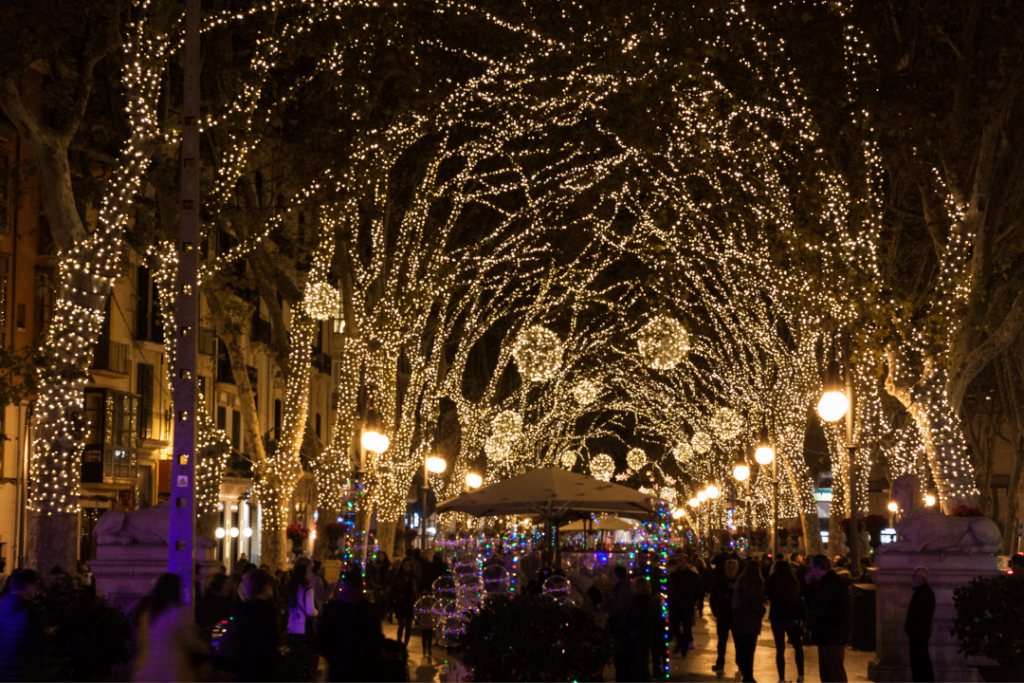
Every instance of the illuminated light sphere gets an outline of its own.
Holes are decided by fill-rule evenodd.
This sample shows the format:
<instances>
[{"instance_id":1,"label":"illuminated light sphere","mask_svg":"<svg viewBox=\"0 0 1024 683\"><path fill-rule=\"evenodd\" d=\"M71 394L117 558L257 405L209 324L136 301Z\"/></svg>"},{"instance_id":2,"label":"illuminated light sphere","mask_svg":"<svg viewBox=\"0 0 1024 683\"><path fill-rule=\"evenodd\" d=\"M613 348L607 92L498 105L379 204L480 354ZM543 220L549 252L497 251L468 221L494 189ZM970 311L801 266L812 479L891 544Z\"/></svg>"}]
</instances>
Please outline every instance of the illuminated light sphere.
<instances>
[{"instance_id":1,"label":"illuminated light sphere","mask_svg":"<svg viewBox=\"0 0 1024 683\"><path fill-rule=\"evenodd\" d=\"M379 454L387 450L390 444L390 440L384 431L382 420L376 410L371 408L368 418L361 437L361 443L364 449Z\"/></svg>"},{"instance_id":2,"label":"illuminated light sphere","mask_svg":"<svg viewBox=\"0 0 1024 683\"><path fill-rule=\"evenodd\" d=\"M743 420L735 411L727 407L722 407L717 410L712 420L713 429L718 437L723 440L729 440L734 438L740 434L743 428Z\"/></svg>"},{"instance_id":3,"label":"illuminated light sphere","mask_svg":"<svg viewBox=\"0 0 1024 683\"><path fill-rule=\"evenodd\" d=\"M720 492L717 486L712 484L707 486L706 491L709 499L715 499L719 496Z\"/></svg>"},{"instance_id":4,"label":"illuminated light sphere","mask_svg":"<svg viewBox=\"0 0 1024 683\"><path fill-rule=\"evenodd\" d=\"M253 532L252 528L248 527L243 530L243 535L245 538L249 538L252 536Z\"/></svg>"},{"instance_id":5,"label":"illuminated light sphere","mask_svg":"<svg viewBox=\"0 0 1024 683\"><path fill-rule=\"evenodd\" d=\"M696 508L700 505L700 501L698 498L694 497L689 500L688 503L692 508Z\"/></svg>"},{"instance_id":6,"label":"illuminated light sphere","mask_svg":"<svg viewBox=\"0 0 1024 683\"><path fill-rule=\"evenodd\" d=\"M712 439L708 434L701 432L696 432L690 442L693 452L702 455L710 451L712 444Z\"/></svg>"},{"instance_id":7,"label":"illuminated light sphere","mask_svg":"<svg viewBox=\"0 0 1024 683\"><path fill-rule=\"evenodd\" d=\"M511 584L511 580L507 571L502 566L495 564L485 566L481 572L485 592L489 595L507 593Z\"/></svg>"},{"instance_id":8,"label":"illuminated light sphere","mask_svg":"<svg viewBox=\"0 0 1024 683\"><path fill-rule=\"evenodd\" d=\"M574 467L578 460L578 454L574 451L569 450L561 453L558 459L560 465L563 469L570 470Z\"/></svg>"},{"instance_id":9,"label":"illuminated light sphere","mask_svg":"<svg viewBox=\"0 0 1024 683\"><path fill-rule=\"evenodd\" d=\"M657 370L671 370L685 358L690 348L688 332L678 320L660 314L647 323L639 332L637 337L639 352L646 365Z\"/></svg>"},{"instance_id":10,"label":"illuminated light sphere","mask_svg":"<svg viewBox=\"0 0 1024 683\"><path fill-rule=\"evenodd\" d=\"M436 456L431 456L426 459L425 464L428 472L436 474L441 474L447 469L447 463L443 458Z\"/></svg>"},{"instance_id":11,"label":"illuminated light sphere","mask_svg":"<svg viewBox=\"0 0 1024 683\"><path fill-rule=\"evenodd\" d=\"M677 463L682 466L688 463L692 458L694 454L694 450L690 443L685 441L681 441L675 445L672 451L673 456Z\"/></svg>"},{"instance_id":12,"label":"illuminated light sphere","mask_svg":"<svg viewBox=\"0 0 1024 683\"><path fill-rule=\"evenodd\" d=\"M484 445L485 452L492 461L501 464L507 464L516 443L522 435L522 417L517 411L507 410L498 414L494 419L491 426L491 433Z\"/></svg>"},{"instance_id":13,"label":"illuminated light sphere","mask_svg":"<svg viewBox=\"0 0 1024 683\"><path fill-rule=\"evenodd\" d=\"M483 481L482 476L476 473L471 472L466 474L466 482L467 486L473 489L478 488L482 485Z\"/></svg>"},{"instance_id":14,"label":"illuminated light sphere","mask_svg":"<svg viewBox=\"0 0 1024 683\"><path fill-rule=\"evenodd\" d=\"M307 285L303 305L308 315L317 320L330 320L340 308L342 303L341 294L337 289L324 281Z\"/></svg>"},{"instance_id":15,"label":"illuminated light sphere","mask_svg":"<svg viewBox=\"0 0 1024 683\"><path fill-rule=\"evenodd\" d=\"M931 507L936 504L936 497L930 494L925 496L925 502L926 506Z\"/></svg>"},{"instance_id":16,"label":"illuminated light sphere","mask_svg":"<svg viewBox=\"0 0 1024 683\"><path fill-rule=\"evenodd\" d=\"M626 458L628 466L634 470L641 470L648 462L646 454L642 449L637 448L633 448L628 451Z\"/></svg>"},{"instance_id":17,"label":"illuminated light sphere","mask_svg":"<svg viewBox=\"0 0 1024 683\"><path fill-rule=\"evenodd\" d=\"M580 406L586 406L594 402L599 396L600 390L597 384L590 380L585 379L576 383L572 390L573 395L575 399Z\"/></svg>"},{"instance_id":18,"label":"illuminated light sphere","mask_svg":"<svg viewBox=\"0 0 1024 683\"><path fill-rule=\"evenodd\" d=\"M220 527L216 529L215 534L216 538L221 539L226 538L224 537L228 534L224 528Z\"/></svg>"},{"instance_id":19,"label":"illuminated light sphere","mask_svg":"<svg viewBox=\"0 0 1024 683\"><path fill-rule=\"evenodd\" d=\"M564 602L570 599L572 586L568 578L556 574L549 577L544 581L543 586L544 593L550 595L560 602Z\"/></svg>"},{"instance_id":20,"label":"illuminated light sphere","mask_svg":"<svg viewBox=\"0 0 1024 683\"><path fill-rule=\"evenodd\" d=\"M898 512L898 505L897 503L893 501L888 503L888 510L893 513Z\"/></svg>"},{"instance_id":21,"label":"illuminated light sphere","mask_svg":"<svg viewBox=\"0 0 1024 683\"><path fill-rule=\"evenodd\" d=\"M607 454L601 453L592 458L590 464L591 474L596 478L603 481L610 481L615 471L615 464L613 459Z\"/></svg>"},{"instance_id":22,"label":"illuminated light sphere","mask_svg":"<svg viewBox=\"0 0 1024 683\"><path fill-rule=\"evenodd\" d=\"M685 514L685 510L682 508L676 508L672 513L673 519L681 519Z\"/></svg>"},{"instance_id":23,"label":"illuminated light sphere","mask_svg":"<svg viewBox=\"0 0 1024 683\"><path fill-rule=\"evenodd\" d=\"M755 452L755 460L762 465L767 465L773 462L774 456L774 451L769 445L759 445Z\"/></svg>"},{"instance_id":24,"label":"illuminated light sphere","mask_svg":"<svg viewBox=\"0 0 1024 683\"><path fill-rule=\"evenodd\" d=\"M239 529L236 527L231 527L229 533L230 537L233 538L237 538L239 535Z\"/></svg>"},{"instance_id":25,"label":"illuminated light sphere","mask_svg":"<svg viewBox=\"0 0 1024 683\"><path fill-rule=\"evenodd\" d=\"M708 495L706 491L703 490L698 492L696 496L699 502L702 503L708 500Z\"/></svg>"},{"instance_id":26,"label":"illuminated light sphere","mask_svg":"<svg viewBox=\"0 0 1024 683\"><path fill-rule=\"evenodd\" d=\"M742 482L747 480L750 476L750 467L744 464L738 464L734 469L734 478L738 481Z\"/></svg>"},{"instance_id":27,"label":"illuminated light sphere","mask_svg":"<svg viewBox=\"0 0 1024 683\"><path fill-rule=\"evenodd\" d=\"M537 325L525 331L518 339L513 350L513 355L520 373L530 382L543 382L551 379L561 366L563 351L562 343L556 334L543 326Z\"/></svg>"},{"instance_id":28,"label":"illuminated light sphere","mask_svg":"<svg viewBox=\"0 0 1024 683\"><path fill-rule=\"evenodd\" d=\"M827 422L835 422L844 417L849 407L849 402L844 393L837 391L828 391L823 394L817 406L817 411L821 419Z\"/></svg>"}]
</instances>

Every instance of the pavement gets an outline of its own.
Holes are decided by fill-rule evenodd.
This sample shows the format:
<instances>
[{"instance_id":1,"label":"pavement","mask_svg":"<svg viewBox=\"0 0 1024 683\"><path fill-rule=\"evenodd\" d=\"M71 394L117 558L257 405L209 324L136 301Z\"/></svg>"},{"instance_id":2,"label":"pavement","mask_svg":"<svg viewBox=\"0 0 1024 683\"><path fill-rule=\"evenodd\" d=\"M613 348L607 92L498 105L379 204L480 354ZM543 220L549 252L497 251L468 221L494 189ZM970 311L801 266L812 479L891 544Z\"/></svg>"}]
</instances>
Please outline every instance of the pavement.
<instances>
[{"instance_id":1,"label":"pavement","mask_svg":"<svg viewBox=\"0 0 1024 683\"><path fill-rule=\"evenodd\" d=\"M731 637L727 648L725 672L717 673L711 671L717 655L714 617L705 610L705 616L697 618L693 631L695 647L686 658L671 655L669 681L740 681L741 677L735 662L735 652ZM432 657L423 656L419 630L415 628L409 644L409 680L426 683L439 682L445 669L457 666L459 659L448 654L444 648L435 644ZM761 683L771 683L779 680L775 663L775 648L769 623L765 620L755 653L754 678ZM874 657L874 653L856 651L846 648L845 666L850 683L867 682L867 665ZM805 682L819 682L817 647L804 647L805 669ZM794 649L786 642L786 681L795 681L797 676ZM397 635L397 625L383 623L385 637L392 638ZM605 670L605 681L615 681L614 668L610 666Z\"/></svg>"}]
</instances>

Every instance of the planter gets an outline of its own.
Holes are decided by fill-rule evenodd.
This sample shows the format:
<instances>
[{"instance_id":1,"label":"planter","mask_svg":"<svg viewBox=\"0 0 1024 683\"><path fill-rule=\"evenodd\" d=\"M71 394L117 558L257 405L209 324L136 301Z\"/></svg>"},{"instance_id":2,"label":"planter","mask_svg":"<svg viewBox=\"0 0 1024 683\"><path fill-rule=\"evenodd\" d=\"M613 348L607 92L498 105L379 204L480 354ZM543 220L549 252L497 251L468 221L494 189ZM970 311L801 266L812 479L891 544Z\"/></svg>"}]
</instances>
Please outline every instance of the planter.
<instances>
[{"instance_id":1,"label":"planter","mask_svg":"<svg viewBox=\"0 0 1024 683\"><path fill-rule=\"evenodd\" d=\"M339 537L328 536L327 541L327 546L330 553L330 558L332 559L336 558L339 541Z\"/></svg>"},{"instance_id":2,"label":"planter","mask_svg":"<svg viewBox=\"0 0 1024 683\"><path fill-rule=\"evenodd\" d=\"M881 545L881 530L869 530L869 544L872 549L875 550Z\"/></svg>"},{"instance_id":3,"label":"planter","mask_svg":"<svg viewBox=\"0 0 1024 683\"><path fill-rule=\"evenodd\" d=\"M779 545L780 551L788 546L789 536L788 531L779 531L778 536L779 541Z\"/></svg>"},{"instance_id":4,"label":"planter","mask_svg":"<svg viewBox=\"0 0 1024 683\"><path fill-rule=\"evenodd\" d=\"M303 552L303 547L304 539L292 539L292 552L296 557L300 556Z\"/></svg>"},{"instance_id":5,"label":"planter","mask_svg":"<svg viewBox=\"0 0 1024 683\"><path fill-rule=\"evenodd\" d=\"M978 669L979 674L986 683L992 683L1015 682L1024 681L1024 667L979 666Z\"/></svg>"}]
</instances>

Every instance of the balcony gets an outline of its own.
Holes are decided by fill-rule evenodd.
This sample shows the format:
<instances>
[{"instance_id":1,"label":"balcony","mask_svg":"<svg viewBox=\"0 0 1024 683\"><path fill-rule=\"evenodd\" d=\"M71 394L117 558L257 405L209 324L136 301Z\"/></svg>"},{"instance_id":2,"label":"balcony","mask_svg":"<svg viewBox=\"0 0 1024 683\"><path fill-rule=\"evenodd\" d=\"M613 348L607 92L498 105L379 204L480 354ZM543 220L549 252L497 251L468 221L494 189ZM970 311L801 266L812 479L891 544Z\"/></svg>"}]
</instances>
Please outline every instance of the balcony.
<instances>
[{"instance_id":1,"label":"balcony","mask_svg":"<svg viewBox=\"0 0 1024 683\"><path fill-rule=\"evenodd\" d=\"M129 347L125 344L102 339L97 344L94 353L91 369L127 375L130 371Z\"/></svg>"},{"instance_id":2,"label":"balcony","mask_svg":"<svg viewBox=\"0 0 1024 683\"><path fill-rule=\"evenodd\" d=\"M270 345L272 340L272 327L270 322L258 317L254 317L252 322L251 337L251 341Z\"/></svg>"},{"instance_id":3,"label":"balcony","mask_svg":"<svg viewBox=\"0 0 1024 683\"><path fill-rule=\"evenodd\" d=\"M332 357L321 352L313 352L311 359L311 363L312 367L318 370L321 374L331 375L333 370Z\"/></svg>"}]
</instances>

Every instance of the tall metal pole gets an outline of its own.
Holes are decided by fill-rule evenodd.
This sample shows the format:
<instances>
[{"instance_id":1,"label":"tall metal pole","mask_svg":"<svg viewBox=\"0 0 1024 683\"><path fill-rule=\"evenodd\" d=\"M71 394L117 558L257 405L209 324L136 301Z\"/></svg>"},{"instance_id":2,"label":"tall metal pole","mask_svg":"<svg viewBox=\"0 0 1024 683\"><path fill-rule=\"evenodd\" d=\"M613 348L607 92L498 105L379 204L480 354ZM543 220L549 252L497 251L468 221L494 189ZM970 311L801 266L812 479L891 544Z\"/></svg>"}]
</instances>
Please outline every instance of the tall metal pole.
<instances>
[{"instance_id":1,"label":"tall metal pole","mask_svg":"<svg viewBox=\"0 0 1024 683\"><path fill-rule=\"evenodd\" d=\"M426 542L426 518L429 484L428 472L425 456L423 468L423 484L421 488L421 503L422 505L420 523L421 552L426 552L427 547Z\"/></svg>"},{"instance_id":2,"label":"tall metal pole","mask_svg":"<svg viewBox=\"0 0 1024 683\"><path fill-rule=\"evenodd\" d=\"M773 559L777 556L778 542L777 544L779 515L778 506L779 491L778 468L778 453L776 453L772 462L773 468L772 491L772 529L771 552Z\"/></svg>"},{"instance_id":3,"label":"tall metal pole","mask_svg":"<svg viewBox=\"0 0 1024 683\"><path fill-rule=\"evenodd\" d=\"M845 379L845 388L848 401L848 408L846 416L846 445L848 453L849 488L848 497L850 508L850 531L848 542L850 549L851 574L856 576L859 570L858 535L858 517L856 493L857 470L856 459L857 445L854 440L855 410L856 408L851 364L849 358L849 347L847 347L844 359Z\"/></svg>"},{"instance_id":4,"label":"tall metal pole","mask_svg":"<svg viewBox=\"0 0 1024 683\"><path fill-rule=\"evenodd\" d=\"M194 541L195 531L195 468L198 311L199 173L199 152L200 0L185 0L183 131L181 141L181 195L178 252L176 321L176 354L173 381L173 397L174 415L169 558L169 572L179 575L185 604L192 605L195 573Z\"/></svg>"}]
</instances>

